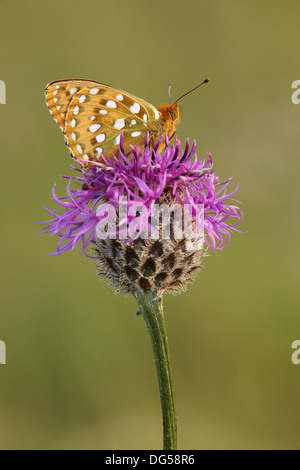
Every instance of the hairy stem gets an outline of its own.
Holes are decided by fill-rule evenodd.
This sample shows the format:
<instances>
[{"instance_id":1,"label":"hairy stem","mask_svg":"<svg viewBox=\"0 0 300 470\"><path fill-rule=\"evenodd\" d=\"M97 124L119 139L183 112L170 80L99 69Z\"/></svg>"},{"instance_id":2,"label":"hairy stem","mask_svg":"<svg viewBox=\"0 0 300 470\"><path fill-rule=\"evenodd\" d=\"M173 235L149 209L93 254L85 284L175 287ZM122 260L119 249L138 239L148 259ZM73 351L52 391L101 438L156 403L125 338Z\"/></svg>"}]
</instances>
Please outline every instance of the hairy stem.
<instances>
[{"instance_id":1,"label":"hairy stem","mask_svg":"<svg viewBox=\"0 0 300 470\"><path fill-rule=\"evenodd\" d=\"M177 424L173 388L170 363L168 342L164 320L162 300L159 300L154 292L150 291L146 293L138 293L136 297L139 305L139 309L146 323L147 329L150 336L155 362L159 386L163 423L163 450L177 450Z\"/></svg>"}]
</instances>

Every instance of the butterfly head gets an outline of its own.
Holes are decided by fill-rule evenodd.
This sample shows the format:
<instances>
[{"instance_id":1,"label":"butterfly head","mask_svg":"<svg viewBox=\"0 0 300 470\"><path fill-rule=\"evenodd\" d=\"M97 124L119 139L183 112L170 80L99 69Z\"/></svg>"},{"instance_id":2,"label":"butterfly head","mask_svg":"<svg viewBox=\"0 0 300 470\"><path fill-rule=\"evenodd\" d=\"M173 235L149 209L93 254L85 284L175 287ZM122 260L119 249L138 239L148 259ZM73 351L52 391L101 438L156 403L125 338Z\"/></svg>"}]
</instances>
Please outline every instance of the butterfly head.
<instances>
[{"instance_id":1,"label":"butterfly head","mask_svg":"<svg viewBox=\"0 0 300 470\"><path fill-rule=\"evenodd\" d=\"M163 105L157 109L161 115L161 124L162 128L171 140L176 134L176 128L181 120L181 110L179 104L176 103L174 104Z\"/></svg>"},{"instance_id":2,"label":"butterfly head","mask_svg":"<svg viewBox=\"0 0 300 470\"><path fill-rule=\"evenodd\" d=\"M181 120L181 109L179 104L175 102L175 104L164 105L158 108L158 110L162 115L165 121L171 121L174 126L177 127Z\"/></svg>"}]
</instances>

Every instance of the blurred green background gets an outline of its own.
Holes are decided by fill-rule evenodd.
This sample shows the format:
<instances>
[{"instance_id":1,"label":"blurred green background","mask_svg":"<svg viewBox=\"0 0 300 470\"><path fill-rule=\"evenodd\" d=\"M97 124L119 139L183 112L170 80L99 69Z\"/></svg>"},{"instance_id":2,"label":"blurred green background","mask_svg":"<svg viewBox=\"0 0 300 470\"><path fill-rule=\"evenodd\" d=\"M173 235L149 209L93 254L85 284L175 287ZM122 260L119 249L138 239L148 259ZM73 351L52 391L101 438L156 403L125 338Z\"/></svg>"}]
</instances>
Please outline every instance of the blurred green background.
<instances>
[{"instance_id":1,"label":"blurred green background","mask_svg":"<svg viewBox=\"0 0 300 470\"><path fill-rule=\"evenodd\" d=\"M34 233L34 222L48 219L42 203L52 208L51 187L61 174L68 174L71 161L60 130L48 112L43 95L46 83L61 78L89 78L119 87L158 105L167 102L167 84L173 82L172 94L175 99L209 75L211 83L182 100L183 120L178 129L179 139L196 138L199 157L204 157L208 148L212 153L215 170L222 180L233 175L232 187L239 181L238 199L242 201L245 219L241 228L248 234L234 234L231 242L223 251L205 259L205 268L185 294L165 297L165 312L171 352L178 417L179 449L299 449L300 431L300 367L291 363L291 343L300 337L299 286L299 193L300 105L291 104L292 82L299 79L300 1L183 1L69 1L53 0L47 4L34 0L12 2L1 0L1 77L7 88L7 104L0 106L1 140L1 298L0 339L6 342L8 364L0 366L0 449L160 449L162 442L160 406L152 352L143 319L135 316L136 306L134 300L115 295L96 275L93 262L80 254L80 249L57 257L47 255L55 250L56 239ZM65 185L60 180L57 191L63 193Z\"/></svg>"}]
</instances>

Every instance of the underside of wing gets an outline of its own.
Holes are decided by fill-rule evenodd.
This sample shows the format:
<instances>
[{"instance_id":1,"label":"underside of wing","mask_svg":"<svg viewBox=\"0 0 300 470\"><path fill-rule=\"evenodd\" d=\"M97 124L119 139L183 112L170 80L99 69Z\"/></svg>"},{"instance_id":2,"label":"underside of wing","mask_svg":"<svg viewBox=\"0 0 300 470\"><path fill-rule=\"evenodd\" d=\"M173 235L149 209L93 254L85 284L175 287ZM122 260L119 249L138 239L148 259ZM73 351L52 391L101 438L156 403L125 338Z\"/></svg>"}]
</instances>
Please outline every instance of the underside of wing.
<instances>
[{"instance_id":1,"label":"underside of wing","mask_svg":"<svg viewBox=\"0 0 300 470\"><path fill-rule=\"evenodd\" d=\"M45 96L46 102L50 112L55 120L59 125L64 133L65 129L65 121L68 108L73 98L75 93L87 86L93 87L98 85L104 86L108 86L94 81L82 79L67 79L52 82L47 85L45 91Z\"/></svg>"},{"instance_id":2,"label":"underside of wing","mask_svg":"<svg viewBox=\"0 0 300 470\"><path fill-rule=\"evenodd\" d=\"M75 92L72 96L67 106L64 128L67 143L75 159L90 161L96 157L101 159L101 155L110 155L119 151L121 133L123 133L123 144L125 152L129 152L131 144L143 147L147 130L152 136L163 132L161 125L161 115L155 107L141 99L115 88L95 82L93 82Z\"/></svg>"}]
</instances>

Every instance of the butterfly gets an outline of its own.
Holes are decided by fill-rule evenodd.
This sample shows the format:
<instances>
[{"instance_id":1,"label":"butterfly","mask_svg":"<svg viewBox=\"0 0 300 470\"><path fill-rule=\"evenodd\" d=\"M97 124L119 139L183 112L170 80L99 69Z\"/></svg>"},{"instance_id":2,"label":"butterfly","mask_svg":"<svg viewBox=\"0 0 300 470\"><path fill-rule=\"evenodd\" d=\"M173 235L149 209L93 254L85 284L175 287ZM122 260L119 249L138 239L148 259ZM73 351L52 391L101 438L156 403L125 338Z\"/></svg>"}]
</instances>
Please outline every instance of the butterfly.
<instances>
[{"instance_id":1,"label":"butterfly","mask_svg":"<svg viewBox=\"0 0 300 470\"><path fill-rule=\"evenodd\" d=\"M157 108L144 100L117 88L99 82L82 79L69 79L51 82L45 89L45 99L50 112L64 134L66 143L74 159L84 165L97 159L101 162L101 157L117 153L120 147L121 134L123 133L123 148L126 153L130 151L130 144L144 149L146 133L149 132L149 144L152 148L162 135L166 133L170 141L176 134L176 129L181 119L181 109L177 101L190 92L184 94L173 104L164 105ZM206 80L196 87L192 91L210 80ZM170 84L169 86L169 100L170 98Z\"/></svg>"}]
</instances>

